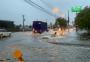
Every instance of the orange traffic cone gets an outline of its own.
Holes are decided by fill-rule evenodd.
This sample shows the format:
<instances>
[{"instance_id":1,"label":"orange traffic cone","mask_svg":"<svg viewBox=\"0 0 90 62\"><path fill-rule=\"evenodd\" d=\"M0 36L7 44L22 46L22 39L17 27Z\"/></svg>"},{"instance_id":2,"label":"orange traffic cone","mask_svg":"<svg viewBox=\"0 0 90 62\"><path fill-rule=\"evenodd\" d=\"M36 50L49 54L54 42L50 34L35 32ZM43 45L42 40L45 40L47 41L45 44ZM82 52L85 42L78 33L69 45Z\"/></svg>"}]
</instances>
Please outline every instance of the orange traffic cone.
<instances>
[{"instance_id":1,"label":"orange traffic cone","mask_svg":"<svg viewBox=\"0 0 90 62\"><path fill-rule=\"evenodd\" d=\"M20 50L15 50L13 53L13 57L19 61L17 62L24 62L24 60L22 56L23 56L22 51Z\"/></svg>"}]
</instances>

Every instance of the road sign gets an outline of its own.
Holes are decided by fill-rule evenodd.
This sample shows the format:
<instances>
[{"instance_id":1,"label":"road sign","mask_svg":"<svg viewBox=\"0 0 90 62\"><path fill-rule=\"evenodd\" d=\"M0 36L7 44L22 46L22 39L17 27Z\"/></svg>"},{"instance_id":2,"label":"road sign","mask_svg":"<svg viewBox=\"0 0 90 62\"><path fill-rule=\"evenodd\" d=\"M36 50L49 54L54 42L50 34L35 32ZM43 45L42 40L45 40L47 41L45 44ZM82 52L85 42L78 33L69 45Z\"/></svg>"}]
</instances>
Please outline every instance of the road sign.
<instances>
[{"instance_id":1,"label":"road sign","mask_svg":"<svg viewBox=\"0 0 90 62\"><path fill-rule=\"evenodd\" d=\"M72 7L71 10L73 12L79 12L83 9L82 8L81 6L74 6L76 7Z\"/></svg>"}]
</instances>

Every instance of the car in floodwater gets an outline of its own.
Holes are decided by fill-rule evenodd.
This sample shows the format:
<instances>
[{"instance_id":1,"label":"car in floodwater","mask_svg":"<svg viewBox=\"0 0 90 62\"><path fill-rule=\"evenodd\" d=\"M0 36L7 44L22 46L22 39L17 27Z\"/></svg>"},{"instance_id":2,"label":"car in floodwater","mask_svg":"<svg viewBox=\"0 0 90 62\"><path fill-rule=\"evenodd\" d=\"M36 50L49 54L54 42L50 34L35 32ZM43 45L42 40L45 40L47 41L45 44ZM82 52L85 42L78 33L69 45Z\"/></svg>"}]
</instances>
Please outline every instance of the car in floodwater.
<instances>
[{"instance_id":1,"label":"car in floodwater","mask_svg":"<svg viewBox=\"0 0 90 62\"><path fill-rule=\"evenodd\" d=\"M9 32L5 29L0 29L0 37L7 37L11 36L11 32Z\"/></svg>"}]
</instances>

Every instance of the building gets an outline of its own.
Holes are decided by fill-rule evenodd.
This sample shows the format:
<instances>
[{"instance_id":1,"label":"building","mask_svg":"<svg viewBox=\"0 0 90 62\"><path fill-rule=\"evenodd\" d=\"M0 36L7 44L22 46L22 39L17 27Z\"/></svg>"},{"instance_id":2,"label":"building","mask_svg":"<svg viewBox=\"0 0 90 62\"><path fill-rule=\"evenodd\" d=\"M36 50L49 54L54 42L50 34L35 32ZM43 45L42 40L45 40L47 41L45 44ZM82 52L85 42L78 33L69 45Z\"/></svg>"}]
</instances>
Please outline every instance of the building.
<instances>
[{"instance_id":1,"label":"building","mask_svg":"<svg viewBox=\"0 0 90 62\"><path fill-rule=\"evenodd\" d=\"M15 26L13 21L1 20L0 21L0 29L5 29L10 30L14 29Z\"/></svg>"}]
</instances>

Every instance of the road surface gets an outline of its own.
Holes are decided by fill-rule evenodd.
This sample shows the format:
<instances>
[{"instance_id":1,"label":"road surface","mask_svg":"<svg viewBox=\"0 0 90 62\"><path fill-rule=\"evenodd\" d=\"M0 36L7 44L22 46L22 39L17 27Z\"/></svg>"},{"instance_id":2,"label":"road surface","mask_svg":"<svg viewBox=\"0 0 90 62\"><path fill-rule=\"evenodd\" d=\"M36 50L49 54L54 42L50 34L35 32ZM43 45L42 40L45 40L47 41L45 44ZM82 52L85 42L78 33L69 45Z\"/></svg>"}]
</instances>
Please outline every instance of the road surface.
<instances>
[{"instance_id":1,"label":"road surface","mask_svg":"<svg viewBox=\"0 0 90 62\"><path fill-rule=\"evenodd\" d=\"M90 48L89 44L90 44L89 40L85 42L86 41L81 41L77 40L75 36L69 35L65 37L63 37L56 39L58 38L45 39L41 39L41 35L32 35L31 32L16 32L15 34L14 32L10 38L7 38L0 40L0 62L17 62L17 60L13 58L12 53L13 55L13 51L15 51L17 49L21 50L23 53L23 57L25 61L26 62L90 62ZM82 44L81 46L77 46L81 44ZM84 45L88 45L87 47Z\"/></svg>"}]
</instances>

